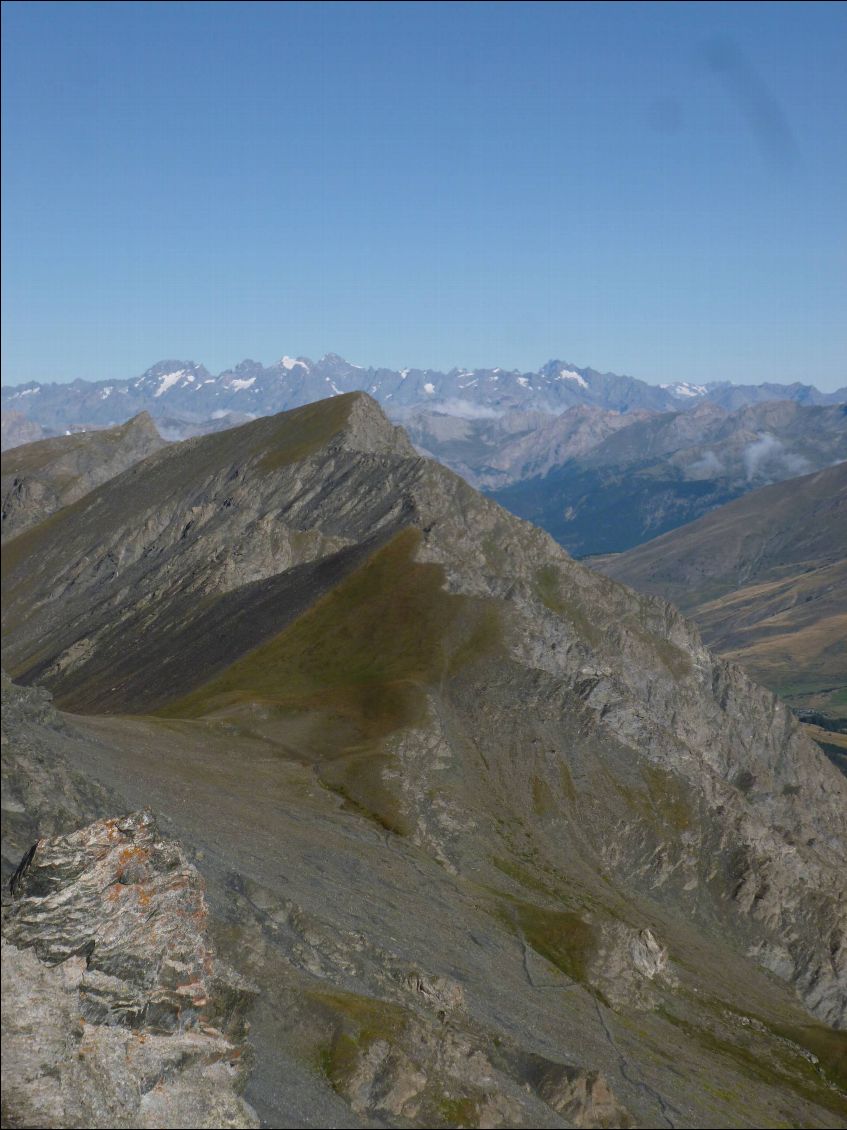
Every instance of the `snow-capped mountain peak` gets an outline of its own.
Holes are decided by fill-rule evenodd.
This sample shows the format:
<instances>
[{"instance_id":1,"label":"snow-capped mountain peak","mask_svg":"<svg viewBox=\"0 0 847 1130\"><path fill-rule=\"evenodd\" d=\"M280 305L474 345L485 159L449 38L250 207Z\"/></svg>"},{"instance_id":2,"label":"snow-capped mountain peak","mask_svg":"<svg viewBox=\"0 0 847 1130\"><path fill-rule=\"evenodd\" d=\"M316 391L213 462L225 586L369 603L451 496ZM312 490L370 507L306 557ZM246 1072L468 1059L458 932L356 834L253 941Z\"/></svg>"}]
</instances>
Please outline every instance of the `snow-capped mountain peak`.
<instances>
[{"instance_id":1,"label":"snow-capped mountain peak","mask_svg":"<svg viewBox=\"0 0 847 1130\"><path fill-rule=\"evenodd\" d=\"M713 404L729 410L767 400L791 400L804 404L841 403L847 396L844 389L829 394L799 383L738 386L723 382L704 385L681 381L656 386L632 377L581 367L558 359L550 360L537 371L520 373L517 369L455 367L448 371L409 367L397 371L382 367L361 368L332 352L317 361L286 355L269 367L250 359L214 376L196 361L161 360L138 378L96 381L76 380L68 384L28 383L3 389L3 405L50 430L114 425L145 409L168 426L171 435L185 434L205 421L271 414L335 395L361 390L368 392L401 422L418 410L467 419L498 417L513 412L555 416L578 407L616 412L696 412Z\"/></svg>"},{"instance_id":2,"label":"snow-capped mountain peak","mask_svg":"<svg viewBox=\"0 0 847 1130\"><path fill-rule=\"evenodd\" d=\"M698 398L706 395L708 390L706 386L691 384L687 382L675 382L673 383L660 385L659 387L671 393L671 395L682 398Z\"/></svg>"}]
</instances>

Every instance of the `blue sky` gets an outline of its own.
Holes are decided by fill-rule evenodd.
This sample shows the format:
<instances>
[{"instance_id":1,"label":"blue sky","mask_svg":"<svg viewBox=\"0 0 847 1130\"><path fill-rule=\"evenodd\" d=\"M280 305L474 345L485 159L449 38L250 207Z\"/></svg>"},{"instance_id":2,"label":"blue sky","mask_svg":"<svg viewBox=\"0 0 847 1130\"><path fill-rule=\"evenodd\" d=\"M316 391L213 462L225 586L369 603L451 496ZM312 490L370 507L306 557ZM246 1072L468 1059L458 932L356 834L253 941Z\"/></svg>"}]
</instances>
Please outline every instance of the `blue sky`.
<instances>
[{"instance_id":1,"label":"blue sky","mask_svg":"<svg viewBox=\"0 0 847 1130\"><path fill-rule=\"evenodd\" d=\"M269 363L286 353L317 356L333 350L361 364L432 367L499 365L533 370L551 356L654 380L804 380L829 389L845 382L847 353L847 6L835 3L654 4L12 3L4 3L3 381L129 378L161 358L197 359L216 372L248 356Z\"/></svg>"}]
</instances>

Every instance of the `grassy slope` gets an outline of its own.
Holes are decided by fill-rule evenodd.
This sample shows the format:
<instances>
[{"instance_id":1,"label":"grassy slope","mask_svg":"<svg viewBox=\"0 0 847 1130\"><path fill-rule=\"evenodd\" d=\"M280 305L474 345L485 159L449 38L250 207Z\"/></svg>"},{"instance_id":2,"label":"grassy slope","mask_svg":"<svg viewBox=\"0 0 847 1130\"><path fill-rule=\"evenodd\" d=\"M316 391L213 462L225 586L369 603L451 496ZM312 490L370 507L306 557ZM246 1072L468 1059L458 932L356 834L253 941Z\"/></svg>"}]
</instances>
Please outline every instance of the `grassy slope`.
<instances>
[{"instance_id":1,"label":"grassy slope","mask_svg":"<svg viewBox=\"0 0 847 1130\"><path fill-rule=\"evenodd\" d=\"M322 711L344 719L363 740L378 739L403 726L416 724L423 709L423 689L498 642L499 632L489 608L464 596L449 594L443 588L443 571L439 565L416 562L413 557L420 540L420 531L408 527L277 636L235 662L217 678L160 711L168 717L195 717L223 711L246 702L257 702L287 711Z\"/></svg>"},{"instance_id":2,"label":"grassy slope","mask_svg":"<svg viewBox=\"0 0 847 1130\"><path fill-rule=\"evenodd\" d=\"M474 660L498 650L501 627L492 603L445 592L442 567L413 560L421 536L419 530L407 527L279 634L241 658L212 680L158 712L171 719L227 715L233 719L246 718L254 729L258 710L265 718L258 724L296 756L320 763L320 779L379 824L401 834L411 829L393 777L397 776L392 755L386 751L383 739L399 729L425 723L427 690Z\"/></svg>"}]
</instances>

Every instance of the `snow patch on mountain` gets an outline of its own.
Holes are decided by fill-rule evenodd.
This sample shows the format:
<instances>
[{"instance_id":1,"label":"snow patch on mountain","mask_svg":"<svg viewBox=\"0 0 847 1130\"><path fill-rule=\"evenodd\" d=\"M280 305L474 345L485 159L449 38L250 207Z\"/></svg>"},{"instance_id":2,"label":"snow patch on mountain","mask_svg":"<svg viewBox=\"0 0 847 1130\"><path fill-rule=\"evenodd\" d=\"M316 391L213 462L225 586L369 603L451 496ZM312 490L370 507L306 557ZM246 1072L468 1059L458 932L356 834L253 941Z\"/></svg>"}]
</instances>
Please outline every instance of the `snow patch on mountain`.
<instances>
[{"instance_id":1,"label":"snow patch on mountain","mask_svg":"<svg viewBox=\"0 0 847 1130\"><path fill-rule=\"evenodd\" d=\"M670 384L662 384L659 387L668 391L673 395L679 397L698 397L707 394L707 387L700 385L693 385L686 382L677 382Z\"/></svg>"},{"instance_id":2,"label":"snow patch on mountain","mask_svg":"<svg viewBox=\"0 0 847 1130\"><path fill-rule=\"evenodd\" d=\"M159 385L154 394L156 398L160 397L178 382L182 378L186 375L186 370L182 369L174 372L161 375L159 379Z\"/></svg>"},{"instance_id":3,"label":"snow patch on mountain","mask_svg":"<svg viewBox=\"0 0 847 1130\"><path fill-rule=\"evenodd\" d=\"M581 387L585 389L589 387L587 382L580 373L571 370L563 369L559 371L558 379L573 381Z\"/></svg>"},{"instance_id":4,"label":"snow patch on mountain","mask_svg":"<svg viewBox=\"0 0 847 1130\"><path fill-rule=\"evenodd\" d=\"M301 360L290 357L286 355L280 361L281 366L289 372L298 366L308 371L309 367L306 363Z\"/></svg>"}]
</instances>

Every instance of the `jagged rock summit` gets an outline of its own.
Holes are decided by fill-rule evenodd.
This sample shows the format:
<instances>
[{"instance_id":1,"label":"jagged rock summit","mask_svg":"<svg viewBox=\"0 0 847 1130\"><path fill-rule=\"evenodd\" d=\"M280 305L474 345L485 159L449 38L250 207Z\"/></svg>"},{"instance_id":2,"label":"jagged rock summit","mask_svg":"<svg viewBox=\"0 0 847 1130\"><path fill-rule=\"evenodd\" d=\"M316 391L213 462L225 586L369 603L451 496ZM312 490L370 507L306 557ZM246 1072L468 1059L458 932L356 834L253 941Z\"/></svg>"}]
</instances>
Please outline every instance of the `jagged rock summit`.
<instances>
[{"instance_id":1,"label":"jagged rock summit","mask_svg":"<svg viewBox=\"0 0 847 1130\"><path fill-rule=\"evenodd\" d=\"M246 1096L268 1124L296 1124L309 1101L327 1125L371 1119L394 1125L756 1125L785 1121L814 1126L838 1126L847 1109L838 1067L845 1013L845 867L847 863L847 785L775 697L708 652L694 628L666 603L637 594L573 561L547 535L510 515L445 468L418 456L370 398L352 394L161 449L6 543L3 551L5 661L15 681L46 685L64 714L65 737L39 723L41 738L94 780L125 795L131 810L150 805L202 857L218 938L260 989L252 1032L257 1064Z\"/></svg>"}]
</instances>

